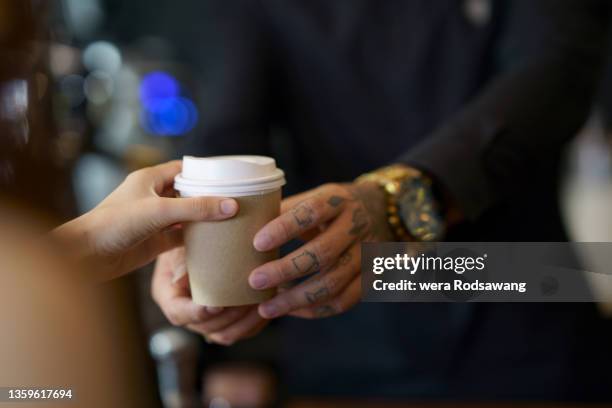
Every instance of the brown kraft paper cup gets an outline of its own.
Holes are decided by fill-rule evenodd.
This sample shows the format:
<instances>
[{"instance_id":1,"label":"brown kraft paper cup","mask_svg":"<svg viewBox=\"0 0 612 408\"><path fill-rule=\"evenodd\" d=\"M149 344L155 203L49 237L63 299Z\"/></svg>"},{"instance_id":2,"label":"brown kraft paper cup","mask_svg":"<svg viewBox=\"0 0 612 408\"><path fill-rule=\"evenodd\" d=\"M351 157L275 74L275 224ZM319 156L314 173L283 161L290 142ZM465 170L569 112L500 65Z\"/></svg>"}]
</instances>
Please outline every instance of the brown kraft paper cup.
<instances>
[{"instance_id":1,"label":"brown kraft paper cup","mask_svg":"<svg viewBox=\"0 0 612 408\"><path fill-rule=\"evenodd\" d=\"M185 228L185 241L188 272L192 298L195 303L208 306L235 306L259 303L273 297L276 291L272 289L266 290L253 290L248 283L248 275L258 266L278 258L278 250L263 252L256 251L253 245L253 237L265 224L278 216L280 212L281 189L270 193L239 197L233 197L239 202L239 213L233 218L225 221L189 223Z\"/></svg>"}]
</instances>

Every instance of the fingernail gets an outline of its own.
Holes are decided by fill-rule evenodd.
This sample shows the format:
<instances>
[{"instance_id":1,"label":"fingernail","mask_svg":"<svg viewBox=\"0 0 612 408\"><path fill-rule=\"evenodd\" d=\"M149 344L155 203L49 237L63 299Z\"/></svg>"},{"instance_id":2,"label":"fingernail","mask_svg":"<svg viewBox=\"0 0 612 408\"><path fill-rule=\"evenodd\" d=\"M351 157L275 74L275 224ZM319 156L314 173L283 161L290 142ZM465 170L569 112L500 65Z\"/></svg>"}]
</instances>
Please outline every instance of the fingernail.
<instances>
[{"instance_id":1,"label":"fingernail","mask_svg":"<svg viewBox=\"0 0 612 408\"><path fill-rule=\"evenodd\" d=\"M251 286L255 289L262 289L266 287L268 283L268 279L267 275L261 272L256 272L250 277L249 282Z\"/></svg>"},{"instance_id":2,"label":"fingernail","mask_svg":"<svg viewBox=\"0 0 612 408\"><path fill-rule=\"evenodd\" d=\"M270 235L266 233L260 233L262 234L257 234L254 239L254 246L256 250L263 251L268 250L272 242L272 239Z\"/></svg>"},{"instance_id":3,"label":"fingernail","mask_svg":"<svg viewBox=\"0 0 612 408\"><path fill-rule=\"evenodd\" d=\"M272 318L276 317L279 313L278 309L276 305L272 303L267 303L269 304L262 304L261 307L261 311L265 318Z\"/></svg>"},{"instance_id":4,"label":"fingernail","mask_svg":"<svg viewBox=\"0 0 612 408\"><path fill-rule=\"evenodd\" d=\"M231 215L235 213L236 211L238 206L235 200L231 199L225 199L220 202L220 208L222 213L226 215Z\"/></svg>"},{"instance_id":5,"label":"fingernail","mask_svg":"<svg viewBox=\"0 0 612 408\"><path fill-rule=\"evenodd\" d=\"M223 307L206 307L206 311L210 314L216 314L220 313L223 309Z\"/></svg>"}]
</instances>

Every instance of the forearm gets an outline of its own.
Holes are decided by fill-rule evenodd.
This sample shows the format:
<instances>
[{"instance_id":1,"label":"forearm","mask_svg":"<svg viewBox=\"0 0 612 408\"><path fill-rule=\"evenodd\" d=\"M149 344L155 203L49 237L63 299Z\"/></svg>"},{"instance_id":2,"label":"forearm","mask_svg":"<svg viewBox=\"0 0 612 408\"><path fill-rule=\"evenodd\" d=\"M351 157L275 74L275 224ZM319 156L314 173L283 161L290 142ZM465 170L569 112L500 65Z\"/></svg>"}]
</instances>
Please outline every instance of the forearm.
<instances>
[{"instance_id":1,"label":"forearm","mask_svg":"<svg viewBox=\"0 0 612 408\"><path fill-rule=\"evenodd\" d=\"M89 239L87 231L84 227L86 214L81 216L61 225L49 232L49 237L53 240L61 245L65 250L65 255L75 260L87 258L90 251Z\"/></svg>"},{"instance_id":2,"label":"forearm","mask_svg":"<svg viewBox=\"0 0 612 408\"><path fill-rule=\"evenodd\" d=\"M516 192L540 166L555 159L564 145L577 131L587 117L603 62L609 17L608 6L596 0L583 2L571 1L559 2L532 2L539 9L538 19L547 19L547 25L530 44L519 44L527 48L525 56L488 85L480 95L453 119L433 133L425 142L400 157L397 161L417 167L431 174L440 183L467 218L474 219L491 206Z\"/></svg>"}]
</instances>

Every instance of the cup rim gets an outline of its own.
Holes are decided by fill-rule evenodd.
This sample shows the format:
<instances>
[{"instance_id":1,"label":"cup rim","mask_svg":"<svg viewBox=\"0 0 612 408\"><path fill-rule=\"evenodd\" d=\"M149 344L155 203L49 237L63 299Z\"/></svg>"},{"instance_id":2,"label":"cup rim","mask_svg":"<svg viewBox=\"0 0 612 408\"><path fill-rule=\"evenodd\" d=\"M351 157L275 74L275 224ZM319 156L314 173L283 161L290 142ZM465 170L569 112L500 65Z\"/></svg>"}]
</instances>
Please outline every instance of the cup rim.
<instances>
[{"instance_id":1,"label":"cup rim","mask_svg":"<svg viewBox=\"0 0 612 408\"><path fill-rule=\"evenodd\" d=\"M226 195L230 196L251 195L277 190L286 184L284 172L279 167L276 167L268 174L261 176L247 178L233 179L204 180L184 177L182 172L175 176L174 181L174 188L183 195ZM186 159L193 160L203 159L212 160L236 159L251 160L263 165L275 165L275 161L272 157L253 155L227 155L223 156L204 157L184 156L183 163Z\"/></svg>"}]
</instances>

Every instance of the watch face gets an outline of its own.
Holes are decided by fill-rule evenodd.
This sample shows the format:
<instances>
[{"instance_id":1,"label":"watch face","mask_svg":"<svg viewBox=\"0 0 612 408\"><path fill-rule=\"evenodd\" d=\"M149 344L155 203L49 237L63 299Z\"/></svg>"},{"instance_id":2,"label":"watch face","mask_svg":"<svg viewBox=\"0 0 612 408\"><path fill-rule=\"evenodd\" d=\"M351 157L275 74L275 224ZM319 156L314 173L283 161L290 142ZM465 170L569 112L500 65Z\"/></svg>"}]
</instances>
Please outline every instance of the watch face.
<instances>
[{"instance_id":1,"label":"watch face","mask_svg":"<svg viewBox=\"0 0 612 408\"><path fill-rule=\"evenodd\" d=\"M401 219L409 233L419 241L436 241L443 238L445 231L445 224L444 219L439 210L430 183L427 179L420 177L406 179L402 184L400 192L398 196L398 206Z\"/></svg>"}]
</instances>

